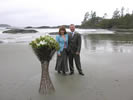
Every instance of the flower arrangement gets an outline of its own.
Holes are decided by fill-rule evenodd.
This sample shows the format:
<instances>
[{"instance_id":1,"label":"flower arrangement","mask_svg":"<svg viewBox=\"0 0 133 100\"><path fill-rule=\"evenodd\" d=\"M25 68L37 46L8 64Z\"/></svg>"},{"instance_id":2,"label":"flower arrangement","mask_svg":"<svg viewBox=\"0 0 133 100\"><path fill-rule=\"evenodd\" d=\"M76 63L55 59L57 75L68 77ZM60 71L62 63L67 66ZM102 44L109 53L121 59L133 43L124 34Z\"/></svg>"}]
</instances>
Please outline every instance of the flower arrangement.
<instances>
[{"instance_id":1,"label":"flower arrangement","mask_svg":"<svg viewBox=\"0 0 133 100\"><path fill-rule=\"evenodd\" d=\"M30 44L33 50L41 62L43 62L45 60L50 60L56 50L59 50L59 45L57 41L53 38L51 36L45 35L47 36L40 36L40 38L36 38L35 40L30 42Z\"/></svg>"},{"instance_id":2,"label":"flower arrangement","mask_svg":"<svg viewBox=\"0 0 133 100\"><path fill-rule=\"evenodd\" d=\"M59 49L59 45L56 41L55 39L50 36L46 35L47 36L40 36L40 38L36 38L35 40L30 43L30 46L31 44L32 48L37 49L44 47L46 47L50 49L54 49L58 50Z\"/></svg>"},{"instance_id":3,"label":"flower arrangement","mask_svg":"<svg viewBox=\"0 0 133 100\"><path fill-rule=\"evenodd\" d=\"M40 84L39 93L44 94L48 94L55 91L55 90L49 75L49 62L54 54L56 50L59 50L59 45L57 41L56 43L56 40L50 36L46 35L47 36L40 36L40 38L36 38L35 40L30 42L30 44L34 52L40 61L41 63L42 71L41 80Z\"/></svg>"}]
</instances>

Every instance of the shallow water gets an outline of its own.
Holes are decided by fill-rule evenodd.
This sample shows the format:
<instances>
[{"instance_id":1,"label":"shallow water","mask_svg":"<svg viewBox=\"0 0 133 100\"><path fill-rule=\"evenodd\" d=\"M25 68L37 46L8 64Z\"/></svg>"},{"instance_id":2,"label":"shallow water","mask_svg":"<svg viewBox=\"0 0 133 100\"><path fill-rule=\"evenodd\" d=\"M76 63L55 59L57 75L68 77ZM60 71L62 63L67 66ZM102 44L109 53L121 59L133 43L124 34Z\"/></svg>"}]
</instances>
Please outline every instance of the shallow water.
<instances>
[{"instance_id":1,"label":"shallow water","mask_svg":"<svg viewBox=\"0 0 133 100\"><path fill-rule=\"evenodd\" d=\"M125 34L121 33L123 34L94 34L82 35L83 48L87 49L88 51L97 52L118 52L125 53L129 53L133 52L133 34Z\"/></svg>"}]
</instances>

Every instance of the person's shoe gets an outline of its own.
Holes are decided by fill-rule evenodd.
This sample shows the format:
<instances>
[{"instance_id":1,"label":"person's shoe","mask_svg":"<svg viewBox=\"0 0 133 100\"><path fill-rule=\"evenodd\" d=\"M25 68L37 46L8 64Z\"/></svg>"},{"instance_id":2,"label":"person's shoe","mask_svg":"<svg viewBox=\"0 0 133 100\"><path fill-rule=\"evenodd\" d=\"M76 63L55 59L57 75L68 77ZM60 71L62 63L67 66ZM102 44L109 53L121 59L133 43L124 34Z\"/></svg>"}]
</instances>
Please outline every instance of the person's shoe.
<instances>
[{"instance_id":1,"label":"person's shoe","mask_svg":"<svg viewBox=\"0 0 133 100\"><path fill-rule=\"evenodd\" d=\"M80 75L84 76L84 73L83 72L79 72Z\"/></svg>"},{"instance_id":2,"label":"person's shoe","mask_svg":"<svg viewBox=\"0 0 133 100\"><path fill-rule=\"evenodd\" d=\"M59 72L58 70L58 74L61 74L60 70Z\"/></svg>"},{"instance_id":3,"label":"person's shoe","mask_svg":"<svg viewBox=\"0 0 133 100\"><path fill-rule=\"evenodd\" d=\"M70 75L73 75L74 73L75 72L70 72L69 76Z\"/></svg>"}]
</instances>

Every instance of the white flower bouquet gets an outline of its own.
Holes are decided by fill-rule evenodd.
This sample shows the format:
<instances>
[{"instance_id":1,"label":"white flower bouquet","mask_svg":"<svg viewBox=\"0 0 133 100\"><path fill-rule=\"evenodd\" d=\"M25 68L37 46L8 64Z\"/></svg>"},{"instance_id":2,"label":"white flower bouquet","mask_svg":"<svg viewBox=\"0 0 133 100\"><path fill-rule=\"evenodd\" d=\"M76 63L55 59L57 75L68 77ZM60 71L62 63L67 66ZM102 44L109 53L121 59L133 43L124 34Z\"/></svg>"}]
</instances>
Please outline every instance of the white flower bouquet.
<instances>
[{"instance_id":1,"label":"white flower bouquet","mask_svg":"<svg viewBox=\"0 0 133 100\"><path fill-rule=\"evenodd\" d=\"M59 49L59 45L57 41L56 43L56 40L50 36L46 35L48 36L40 36L40 38L36 38L35 40L30 43L30 45L31 45L33 50L41 62L42 63L46 60L48 60L49 61L52 57L55 51Z\"/></svg>"}]
</instances>

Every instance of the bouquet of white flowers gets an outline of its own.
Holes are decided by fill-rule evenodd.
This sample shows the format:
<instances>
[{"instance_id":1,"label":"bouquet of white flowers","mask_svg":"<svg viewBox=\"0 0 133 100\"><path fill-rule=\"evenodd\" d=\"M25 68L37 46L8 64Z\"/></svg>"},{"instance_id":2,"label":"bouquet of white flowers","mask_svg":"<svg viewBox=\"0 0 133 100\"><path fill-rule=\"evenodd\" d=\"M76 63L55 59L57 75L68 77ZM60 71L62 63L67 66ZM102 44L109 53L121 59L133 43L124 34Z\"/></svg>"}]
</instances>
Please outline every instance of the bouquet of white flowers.
<instances>
[{"instance_id":1,"label":"bouquet of white flowers","mask_svg":"<svg viewBox=\"0 0 133 100\"><path fill-rule=\"evenodd\" d=\"M30 43L30 45L31 45L33 50L41 62L42 63L46 60L48 60L49 61L52 57L55 51L59 49L59 45L57 41L56 43L56 40L53 38L47 35L48 36L40 36L40 38L36 38L35 40Z\"/></svg>"},{"instance_id":2,"label":"bouquet of white flowers","mask_svg":"<svg viewBox=\"0 0 133 100\"><path fill-rule=\"evenodd\" d=\"M49 62L54 54L56 50L59 50L59 46L58 42L55 42L57 41L53 38L49 36L40 36L40 38L34 39L36 40L30 42L30 44L34 52L40 61L41 62L42 72L41 80L40 84L39 93L44 94L48 94L46 93L53 92L55 90L53 85L50 79L49 72Z\"/></svg>"}]
</instances>

